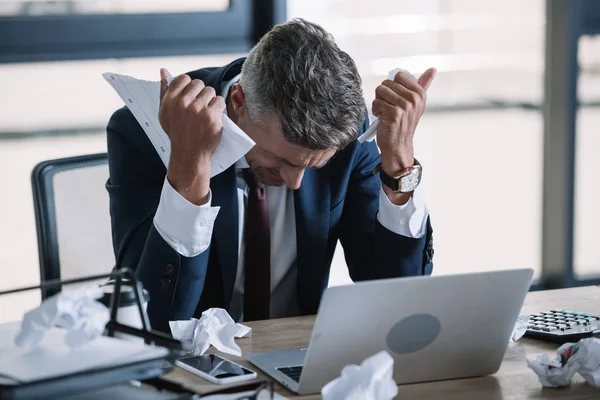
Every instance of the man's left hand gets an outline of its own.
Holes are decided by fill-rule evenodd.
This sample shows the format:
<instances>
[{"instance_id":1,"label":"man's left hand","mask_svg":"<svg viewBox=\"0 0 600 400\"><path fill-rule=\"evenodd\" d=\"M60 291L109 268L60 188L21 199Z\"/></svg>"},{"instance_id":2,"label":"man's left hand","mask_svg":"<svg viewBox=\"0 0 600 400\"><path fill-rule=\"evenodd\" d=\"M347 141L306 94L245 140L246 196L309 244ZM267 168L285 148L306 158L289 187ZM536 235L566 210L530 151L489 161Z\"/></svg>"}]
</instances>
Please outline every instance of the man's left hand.
<instances>
[{"instance_id":1,"label":"man's left hand","mask_svg":"<svg viewBox=\"0 0 600 400\"><path fill-rule=\"evenodd\" d=\"M381 152L381 167L388 175L393 176L414 165L414 157L413 136L419 121L425 109L427 90L433 81L437 72L433 67L423 73L417 81L407 72L398 72L395 76L393 81L388 79L376 88L376 97L372 104L372 113L380 119L377 133L377 143ZM384 190L392 202L396 204L405 204L412 194L400 193L395 193L384 185Z\"/></svg>"}]
</instances>

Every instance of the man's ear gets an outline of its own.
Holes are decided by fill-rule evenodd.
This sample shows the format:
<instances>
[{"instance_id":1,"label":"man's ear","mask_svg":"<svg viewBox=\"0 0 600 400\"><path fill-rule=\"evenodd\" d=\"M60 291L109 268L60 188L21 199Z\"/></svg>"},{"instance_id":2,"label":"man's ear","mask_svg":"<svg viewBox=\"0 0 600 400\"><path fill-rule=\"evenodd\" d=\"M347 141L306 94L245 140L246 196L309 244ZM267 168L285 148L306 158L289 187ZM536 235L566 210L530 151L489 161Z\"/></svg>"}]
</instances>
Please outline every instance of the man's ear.
<instances>
[{"instance_id":1,"label":"man's ear","mask_svg":"<svg viewBox=\"0 0 600 400\"><path fill-rule=\"evenodd\" d=\"M242 87L240 83L235 83L231 88L230 95L233 108L236 115L239 115L244 112L246 102L245 101L245 95Z\"/></svg>"}]
</instances>

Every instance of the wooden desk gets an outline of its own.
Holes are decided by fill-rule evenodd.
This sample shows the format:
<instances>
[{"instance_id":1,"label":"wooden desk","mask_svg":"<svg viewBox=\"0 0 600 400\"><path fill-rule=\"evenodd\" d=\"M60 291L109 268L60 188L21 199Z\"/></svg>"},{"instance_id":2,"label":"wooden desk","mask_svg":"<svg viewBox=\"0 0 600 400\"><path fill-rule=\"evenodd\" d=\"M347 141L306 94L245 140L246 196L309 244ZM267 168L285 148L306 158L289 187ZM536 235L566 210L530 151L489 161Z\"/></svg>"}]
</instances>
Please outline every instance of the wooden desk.
<instances>
[{"instance_id":1,"label":"wooden desk","mask_svg":"<svg viewBox=\"0 0 600 400\"><path fill-rule=\"evenodd\" d=\"M400 386L398 399L449 399L471 400L564 399L576 400L600 398L600 389L586 384L581 377L576 376L569 387L560 389L542 388L535 374L526 365L525 356L531 357L543 352L554 354L557 345L526 339L522 339L514 344L510 344L500 370L492 376L476 378L407 385ZM253 338L237 339L244 355L254 352L307 347L315 317L300 317L248 323L253 329ZM522 313L527 314L558 308L600 314L600 288L595 286L579 288L528 293ZM224 387L211 384L201 378L177 368L166 377L202 393ZM278 385L278 392L287 397L307 399L319 399L318 395L305 397L295 396L286 389ZM245 357L239 358L227 355L227 358L257 370L246 361ZM266 378L259 369L259 378Z\"/></svg>"}]
</instances>

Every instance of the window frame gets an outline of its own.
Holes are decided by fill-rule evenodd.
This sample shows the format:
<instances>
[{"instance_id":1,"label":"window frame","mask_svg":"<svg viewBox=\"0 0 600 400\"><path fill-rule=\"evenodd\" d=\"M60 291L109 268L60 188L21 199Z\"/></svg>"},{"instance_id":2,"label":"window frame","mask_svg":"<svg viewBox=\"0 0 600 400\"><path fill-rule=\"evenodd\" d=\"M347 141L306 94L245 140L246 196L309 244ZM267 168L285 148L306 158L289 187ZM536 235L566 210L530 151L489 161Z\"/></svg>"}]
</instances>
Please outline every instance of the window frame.
<instances>
[{"instance_id":1,"label":"window frame","mask_svg":"<svg viewBox=\"0 0 600 400\"><path fill-rule=\"evenodd\" d=\"M281 0L229 0L229 7L223 11L145 14L104 14L17 16L0 17L0 63L38 62L95 59L236 53L248 51L256 41L274 25L286 20L286 2Z\"/></svg>"}]
</instances>

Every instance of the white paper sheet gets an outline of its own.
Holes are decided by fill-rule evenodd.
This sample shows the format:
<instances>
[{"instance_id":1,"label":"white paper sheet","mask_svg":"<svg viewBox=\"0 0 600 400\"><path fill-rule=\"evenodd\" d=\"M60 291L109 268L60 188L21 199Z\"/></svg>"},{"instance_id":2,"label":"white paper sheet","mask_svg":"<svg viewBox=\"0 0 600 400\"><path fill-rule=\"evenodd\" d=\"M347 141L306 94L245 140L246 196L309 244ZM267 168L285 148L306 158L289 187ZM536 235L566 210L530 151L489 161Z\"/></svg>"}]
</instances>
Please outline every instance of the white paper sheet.
<instances>
[{"instance_id":1,"label":"white paper sheet","mask_svg":"<svg viewBox=\"0 0 600 400\"><path fill-rule=\"evenodd\" d=\"M103 74L104 79L110 84L130 110L152 143L164 164L168 166L170 154L170 141L168 136L161 127L158 117L160 98L160 82L141 80L128 76L108 72ZM248 152L256 143L248 136L223 113L223 132L221 140L214 153L211 162L211 178L227 169Z\"/></svg>"},{"instance_id":2,"label":"white paper sheet","mask_svg":"<svg viewBox=\"0 0 600 400\"><path fill-rule=\"evenodd\" d=\"M31 349L17 347L14 339L20 328L20 322L0 324L0 375L12 378L22 382L29 382L97 368L115 366L157 358L168 354L168 350L161 347L152 347L139 342L128 341L102 336L87 344L75 349L71 349L64 340L69 330L57 328L52 328L46 331L44 336L37 348Z\"/></svg>"}]
</instances>

